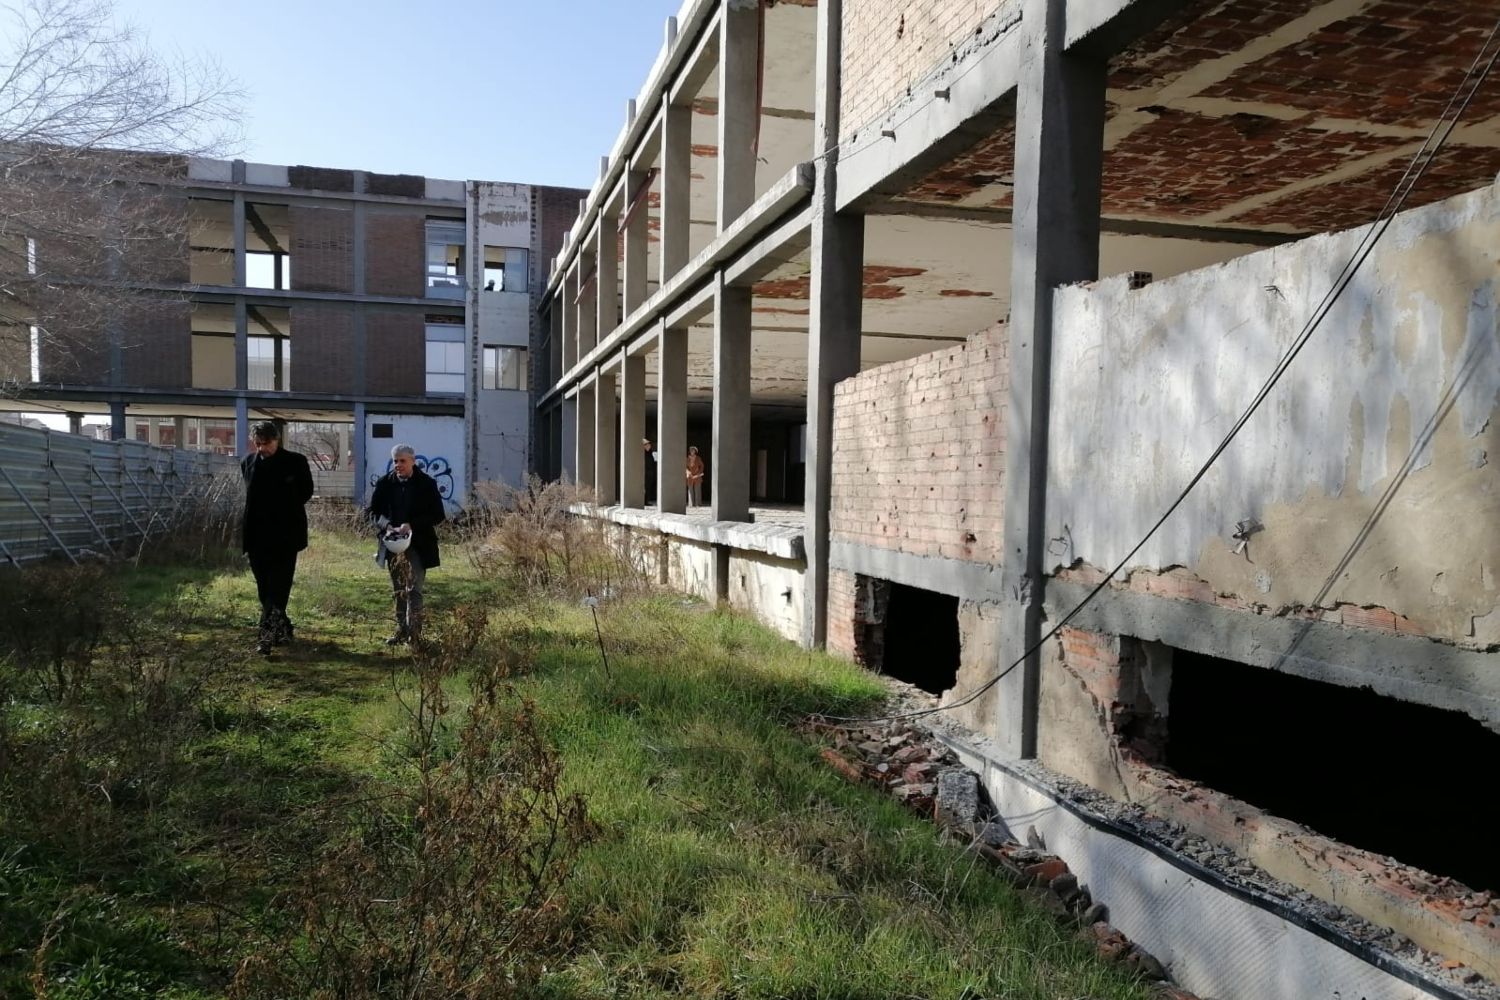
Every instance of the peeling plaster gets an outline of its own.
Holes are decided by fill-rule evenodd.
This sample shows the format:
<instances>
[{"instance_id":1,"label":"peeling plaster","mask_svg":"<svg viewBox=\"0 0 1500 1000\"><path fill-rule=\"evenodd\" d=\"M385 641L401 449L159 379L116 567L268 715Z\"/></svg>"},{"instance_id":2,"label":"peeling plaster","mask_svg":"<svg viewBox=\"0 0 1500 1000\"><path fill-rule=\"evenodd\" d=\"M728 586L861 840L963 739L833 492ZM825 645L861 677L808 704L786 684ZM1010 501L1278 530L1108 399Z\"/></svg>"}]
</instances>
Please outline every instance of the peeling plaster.
<instances>
[{"instance_id":1,"label":"peeling plaster","mask_svg":"<svg viewBox=\"0 0 1500 1000\"><path fill-rule=\"evenodd\" d=\"M1497 355L1495 268L1500 262L1500 195L1492 187L1402 215L1272 394L1196 490L1127 568L1190 567L1219 592L1286 606L1310 603L1370 522L1374 524L1322 603L1385 607L1420 623L1434 638L1467 639L1498 608L1489 568L1500 558L1500 470L1473 457L1499 446L1500 359ZM1208 457L1313 312L1364 231L1351 231L1269 250L1133 290L1118 278L1057 292L1048 533L1072 530L1075 556L1097 566L1118 563ZM1243 554L1234 554L1233 525L1250 516L1266 525Z\"/></svg>"}]
</instances>

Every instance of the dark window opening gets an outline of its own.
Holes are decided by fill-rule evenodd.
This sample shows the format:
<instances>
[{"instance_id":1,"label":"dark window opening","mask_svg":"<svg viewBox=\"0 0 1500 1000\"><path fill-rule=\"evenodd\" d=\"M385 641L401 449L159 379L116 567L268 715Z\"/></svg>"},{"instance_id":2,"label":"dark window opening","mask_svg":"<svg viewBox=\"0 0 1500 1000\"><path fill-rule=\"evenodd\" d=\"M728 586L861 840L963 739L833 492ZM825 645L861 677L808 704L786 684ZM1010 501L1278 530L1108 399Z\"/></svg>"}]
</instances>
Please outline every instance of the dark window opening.
<instances>
[{"instance_id":1,"label":"dark window opening","mask_svg":"<svg viewBox=\"0 0 1500 1000\"><path fill-rule=\"evenodd\" d=\"M954 687L960 662L960 641L957 597L891 583L885 617L882 672L933 694L939 694Z\"/></svg>"},{"instance_id":2,"label":"dark window opening","mask_svg":"<svg viewBox=\"0 0 1500 1000\"><path fill-rule=\"evenodd\" d=\"M1355 847L1461 881L1477 891L1500 890L1500 854L1494 850L1496 808L1482 790L1487 763L1500 759L1500 737L1466 715L1175 649L1172 663L1166 763L1178 773Z\"/></svg>"},{"instance_id":3,"label":"dark window opening","mask_svg":"<svg viewBox=\"0 0 1500 1000\"><path fill-rule=\"evenodd\" d=\"M392 423L382 423L378 422L371 425L371 436L374 438L394 438L394 428Z\"/></svg>"}]
</instances>

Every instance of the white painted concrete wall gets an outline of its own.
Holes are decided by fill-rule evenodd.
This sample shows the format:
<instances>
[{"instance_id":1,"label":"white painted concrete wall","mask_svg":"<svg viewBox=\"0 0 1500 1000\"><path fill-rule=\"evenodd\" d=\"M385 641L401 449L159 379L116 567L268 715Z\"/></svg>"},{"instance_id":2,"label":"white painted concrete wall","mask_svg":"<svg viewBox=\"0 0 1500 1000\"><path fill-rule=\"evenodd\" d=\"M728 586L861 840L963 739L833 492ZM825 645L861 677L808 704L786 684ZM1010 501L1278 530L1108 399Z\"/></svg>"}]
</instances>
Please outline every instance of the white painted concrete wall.
<instances>
[{"instance_id":1,"label":"white painted concrete wall","mask_svg":"<svg viewBox=\"0 0 1500 1000\"><path fill-rule=\"evenodd\" d=\"M779 559L764 553L736 552L731 553L729 567L729 602L731 607L748 613L789 640L800 641L803 627L803 586L805 562Z\"/></svg>"},{"instance_id":2,"label":"white painted concrete wall","mask_svg":"<svg viewBox=\"0 0 1500 1000\"><path fill-rule=\"evenodd\" d=\"M394 445L402 443L411 445L417 454L417 465L436 479L450 516L463 507L469 486L464 456L464 420L460 417L369 413L365 429L365 482L371 485L391 469L391 450ZM393 424L394 437L376 439L372 434L375 424Z\"/></svg>"},{"instance_id":3,"label":"white painted concrete wall","mask_svg":"<svg viewBox=\"0 0 1500 1000\"><path fill-rule=\"evenodd\" d=\"M1311 602L1393 486L1387 509L1323 604L1377 605L1410 617L1430 634L1478 646L1500 643L1500 525L1500 351L1497 347L1497 285L1500 281L1500 195L1489 188L1401 215L1269 399L1178 512L1135 558L1131 568L1188 567L1219 590L1278 608ZM1355 230L1275 248L1130 291L1122 278L1057 291L1047 520L1054 567L1078 560L1106 568L1121 560L1205 461L1310 317L1365 231ZM1235 522L1254 516L1266 525L1244 554L1233 554Z\"/></svg>"}]
</instances>

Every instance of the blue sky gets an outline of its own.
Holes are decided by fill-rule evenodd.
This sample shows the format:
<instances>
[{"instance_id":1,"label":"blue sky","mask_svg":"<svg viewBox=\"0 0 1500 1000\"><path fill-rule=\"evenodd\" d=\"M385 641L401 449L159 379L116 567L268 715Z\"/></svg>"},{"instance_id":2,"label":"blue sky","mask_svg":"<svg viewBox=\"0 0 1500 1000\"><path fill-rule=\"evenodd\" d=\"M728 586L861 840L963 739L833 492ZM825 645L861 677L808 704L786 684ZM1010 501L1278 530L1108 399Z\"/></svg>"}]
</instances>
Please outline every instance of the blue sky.
<instances>
[{"instance_id":1,"label":"blue sky","mask_svg":"<svg viewBox=\"0 0 1500 1000\"><path fill-rule=\"evenodd\" d=\"M421 174L452 179L479 179L589 187L624 118L626 101L637 94L663 42L665 18L676 13L681 0L266 0L207 4L202 0L115 0L117 15L148 33L152 47L163 53L214 56L246 91L244 141L238 154L249 160Z\"/></svg>"}]
</instances>

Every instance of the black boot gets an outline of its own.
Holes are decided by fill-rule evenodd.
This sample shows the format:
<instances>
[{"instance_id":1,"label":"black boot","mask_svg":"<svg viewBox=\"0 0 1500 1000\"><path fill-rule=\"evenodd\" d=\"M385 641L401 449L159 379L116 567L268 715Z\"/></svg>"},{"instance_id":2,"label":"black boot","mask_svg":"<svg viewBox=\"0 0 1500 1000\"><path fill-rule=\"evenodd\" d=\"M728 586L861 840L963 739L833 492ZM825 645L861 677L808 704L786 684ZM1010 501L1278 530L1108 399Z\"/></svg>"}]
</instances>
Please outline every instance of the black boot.
<instances>
[{"instance_id":1,"label":"black boot","mask_svg":"<svg viewBox=\"0 0 1500 1000\"><path fill-rule=\"evenodd\" d=\"M274 643L274 619L272 609L263 608L257 627L257 633L256 652L262 655L270 654Z\"/></svg>"},{"instance_id":2,"label":"black boot","mask_svg":"<svg viewBox=\"0 0 1500 1000\"><path fill-rule=\"evenodd\" d=\"M272 640L275 645L286 645L294 639L294 625L289 619L284 610L278 609L274 613L272 629Z\"/></svg>"}]
</instances>

